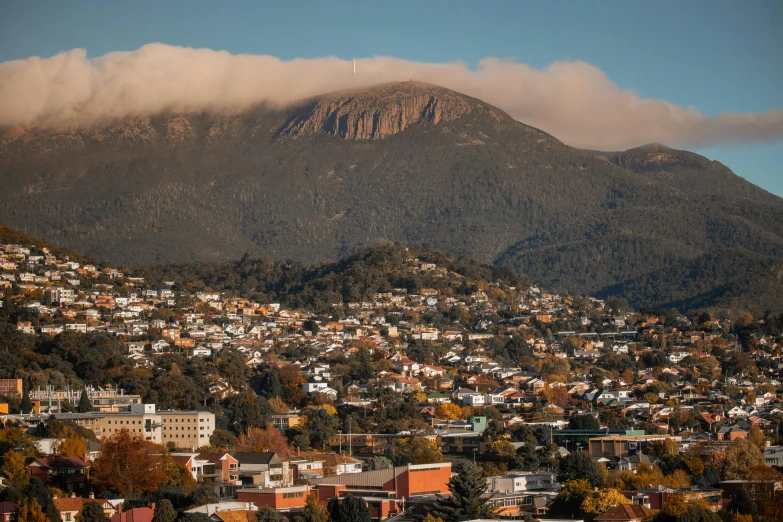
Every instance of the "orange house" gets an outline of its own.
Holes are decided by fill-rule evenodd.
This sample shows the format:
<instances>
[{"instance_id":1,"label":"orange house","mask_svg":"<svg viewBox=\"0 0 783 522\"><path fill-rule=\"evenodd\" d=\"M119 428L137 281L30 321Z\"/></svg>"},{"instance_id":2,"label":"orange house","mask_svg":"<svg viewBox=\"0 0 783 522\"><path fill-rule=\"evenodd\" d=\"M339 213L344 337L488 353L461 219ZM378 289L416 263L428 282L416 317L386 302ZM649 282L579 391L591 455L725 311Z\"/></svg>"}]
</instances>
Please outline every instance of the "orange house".
<instances>
[{"instance_id":1,"label":"orange house","mask_svg":"<svg viewBox=\"0 0 783 522\"><path fill-rule=\"evenodd\" d=\"M214 478L215 482L223 484L234 485L238 484L238 460L227 453L221 453L202 453L196 456L196 460L203 460L208 462L203 468L203 472L202 476Z\"/></svg>"},{"instance_id":2,"label":"orange house","mask_svg":"<svg viewBox=\"0 0 783 522\"><path fill-rule=\"evenodd\" d=\"M304 485L296 486L256 489L241 489L237 490L237 501L242 502L250 502L259 507L267 506L282 511L303 508L311 491L310 486Z\"/></svg>"},{"instance_id":3,"label":"orange house","mask_svg":"<svg viewBox=\"0 0 783 522\"><path fill-rule=\"evenodd\" d=\"M397 497L403 497L408 498L412 496L448 493L448 482L451 476L451 463L426 464L410 465L358 473L350 473L310 480L310 484L318 487L319 499L324 500L336 495L326 492L334 486L344 486L347 493L353 490L367 490L391 492ZM323 494L320 488L325 488Z\"/></svg>"}]
</instances>

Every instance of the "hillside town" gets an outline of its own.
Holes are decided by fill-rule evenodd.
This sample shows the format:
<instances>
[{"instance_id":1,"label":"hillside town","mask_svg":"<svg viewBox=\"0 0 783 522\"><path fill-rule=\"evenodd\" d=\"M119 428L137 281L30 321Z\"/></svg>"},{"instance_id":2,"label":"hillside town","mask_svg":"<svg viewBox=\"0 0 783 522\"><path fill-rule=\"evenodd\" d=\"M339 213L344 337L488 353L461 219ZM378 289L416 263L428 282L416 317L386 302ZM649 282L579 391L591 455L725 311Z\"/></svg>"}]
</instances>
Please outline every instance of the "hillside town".
<instances>
[{"instance_id":1,"label":"hillside town","mask_svg":"<svg viewBox=\"0 0 783 522\"><path fill-rule=\"evenodd\" d=\"M515 286L499 280L475 280L412 251L396 269L399 280L426 282L426 286L380 287L360 299L333 301L327 310L289 306L284 302L257 302L237 292L186 280L158 280L138 272L104 266L43 246L9 243L0 245L0 323L1 520L32 520L23 499L32 495L50 522L88 522L86 505L95 504L110 522L277 520L279 514L290 520L352 520L347 513L363 509L371 520L573 519L598 521L675 520L687 513L737 522L779 520L783 511L783 363L783 317L631 309L623 301L553 294L531 285Z\"/></svg>"}]
</instances>

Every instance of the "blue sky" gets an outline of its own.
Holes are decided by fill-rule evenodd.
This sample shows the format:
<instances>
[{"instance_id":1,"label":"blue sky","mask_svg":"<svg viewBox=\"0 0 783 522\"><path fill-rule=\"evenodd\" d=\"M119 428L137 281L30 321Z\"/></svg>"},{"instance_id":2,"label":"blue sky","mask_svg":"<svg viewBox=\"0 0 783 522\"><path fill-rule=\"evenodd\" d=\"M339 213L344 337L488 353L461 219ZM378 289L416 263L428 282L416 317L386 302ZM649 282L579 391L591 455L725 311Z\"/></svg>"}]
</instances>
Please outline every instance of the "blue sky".
<instances>
[{"instance_id":1,"label":"blue sky","mask_svg":"<svg viewBox=\"0 0 783 522\"><path fill-rule=\"evenodd\" d=\"M428 62L464 61L472 67L484 56L512 58L540 69L557 60L583 60L602 69L620 87L714 115L725 111L758 112L783 107L783 1L730 2L717 0L680 2L601 1L483 2L442 1L424 2L206 2L198 1L118 2L4 1L0 5L0 61L50 55L74 48L85 48L92 58L112 51L133 50L152 42L226 50L235 53L269 54L284 59L336 56L346 59L381 55ZM783 197L783 143L778 142L713 147L697 151L723 162L740 175Z\"/></svg>"}]
</instances>

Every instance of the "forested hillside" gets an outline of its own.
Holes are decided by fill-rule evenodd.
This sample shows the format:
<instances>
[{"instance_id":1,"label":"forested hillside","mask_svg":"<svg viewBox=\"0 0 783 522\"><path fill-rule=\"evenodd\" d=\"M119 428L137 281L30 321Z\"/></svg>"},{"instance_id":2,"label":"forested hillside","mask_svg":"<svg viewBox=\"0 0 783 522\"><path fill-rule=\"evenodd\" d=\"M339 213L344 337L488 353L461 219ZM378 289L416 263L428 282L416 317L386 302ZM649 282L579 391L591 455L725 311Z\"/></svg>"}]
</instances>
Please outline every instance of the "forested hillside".
<instances>
[{"instance_id":1,"label":"forested hillside","mask_svg":"<svg viewBox=\"0 0 783 522\"><path fill-rule=\"evenodd\" d=\"M355 303L373 301L374 294L399 289L414 292L423 287L431 288L459 296L470 295L480 287L485 288L488 283L499 282L522 291L528 287L527 280L504 268L487 265L437 252L425 247L407 248L398 243L368 248L338 261L314 265L306 265L300 262L277 261L267 258L251 259L247 254L239 261L223 263L207 262L163 265L143 270L147 279L154 284L166 281L189 285L195 289L232 292L259 302L278 302L289 307L309 309L329 314L334 303ZM419 265L433 262L447 271L418 270Z\"/></svg>"},{"instance_id":2,"label":"forested hillside","mask_svg":"<svg viewBox=\"0 0 783 522\"><path fill-rule=\"evenodd\" d=\"M433 85L406 82L319 97L285 109L261 107L239 114L168 114L63 130L9 130L0 135L0 170L6 194L0 200L0 220L67 247L74 248L116 265L138 266L199 261L227 261L244 255L320 263L354 253L365 247L398 241L409 246L427 243L442 251L508 267L553 291L595 295L621 294L637 306L654 306L719 294L729 284L739 296L750 296L742 287L759 278L767 278L783 260L783 201L740 178L720 164L694 154L654 145L624 152L597 152L572 149L546 133L525 125L481 101ZM655 275L673 267L699 263L704 255L728 260L733 252L752 263L747 268L723 266L710 278L691 271L697 282L673 281ZM774 301L756 303L760 308L777 306ZM735 273L758 275L723 280Z\"/></svg>"}]
</instances>

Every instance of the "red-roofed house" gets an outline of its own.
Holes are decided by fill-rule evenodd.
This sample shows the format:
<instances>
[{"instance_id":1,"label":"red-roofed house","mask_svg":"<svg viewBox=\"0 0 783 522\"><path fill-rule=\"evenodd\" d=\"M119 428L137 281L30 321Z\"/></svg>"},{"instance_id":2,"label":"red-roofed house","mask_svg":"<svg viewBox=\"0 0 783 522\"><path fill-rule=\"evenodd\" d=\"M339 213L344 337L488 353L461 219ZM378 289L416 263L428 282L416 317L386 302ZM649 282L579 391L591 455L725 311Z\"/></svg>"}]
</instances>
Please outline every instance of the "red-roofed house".
<instances>
[{"instance_id":1,"label":"red-roofed house","mask_svg":"<svg viewBox=\"0 0 783 522\"><path fill-rule=\"evenodd\" d=\"M640 522L645 518L653 515L658 512L643 505L635 504L628 504L616 506L594 519L594 522Z\"/></svg>"},{"instance_id":2,"label":"red-roofed house","mask_svg":"<svg viewBox=\"0 0 783 522\"><path fill-rule=\"evenodd\" d=\"M11 518L15 512L20 509L20 505L12 502L0 502L0 522L10 522Z\"/></svg>"},{"instance_id":3,"label":"red-roofed house","mask_svg":"<svg viewBox=\"0 0 783 522\"><path fill-rule=\"evenodd\" d=\"M421 381L417 378L406 378L402 377L398 378L395 384L395 390L401 392L407 392L421 387Z\"/></svg>"},{"instance_id":4,"label":"red-roofed house","mask_svg":"<svg viewBox=\"0 0 783 522\"><path fill-rule=\"evenodd\" d=\"M47 457L36 459L27 466L27 475L30 477L36 477L46 484L54 485L65 491L72 491L81 487L89 478L90 464L77 457Z\"/></svg>"}]
</instances>

